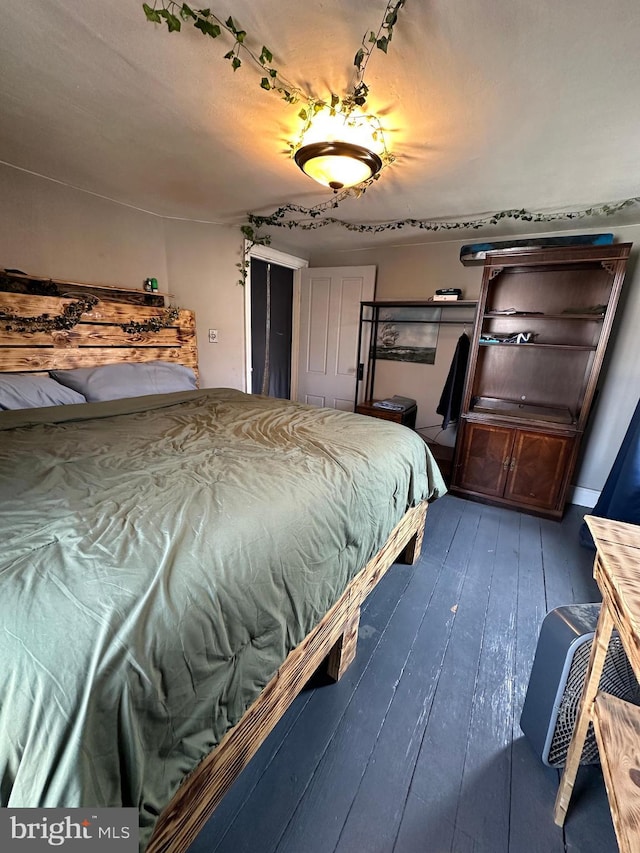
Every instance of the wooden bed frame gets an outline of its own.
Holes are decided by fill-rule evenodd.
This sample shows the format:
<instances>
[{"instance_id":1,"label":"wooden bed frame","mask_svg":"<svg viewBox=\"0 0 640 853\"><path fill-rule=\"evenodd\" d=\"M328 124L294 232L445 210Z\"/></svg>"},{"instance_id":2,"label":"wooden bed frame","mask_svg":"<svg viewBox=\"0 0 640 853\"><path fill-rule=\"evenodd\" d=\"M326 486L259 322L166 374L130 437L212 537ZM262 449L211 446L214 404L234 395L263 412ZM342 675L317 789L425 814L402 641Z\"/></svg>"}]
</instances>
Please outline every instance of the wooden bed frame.
<instances>
[{"instance_id":1,"label":"wooden bed frame","mask_svg":"<svg viewBox=\"0 0 640 853\"><path fill-rule=\"evenodd\" d=\"M420 555L427 508L426 500L405 514L384 545L351 582L341 597L320 622L288 656L276 674L234 728L227 733L218 746L183 783L171 802L163 811L145 853L183 853L193 841L222 798L310 677L326 659L328 673L337 681L355 657L361 604L390 566L399 559L413 564Z\"/></svg>"},{"instance_id":2,"label":"wooden bed frame","mask_svg":"<svg viewBox=\"0 0 640 853\"><path fill-rule=\"evenodd\" d=\"M185 364L197 371L197 352L194 314L181 309L176 319L167 325L167 312L162 296L121 288L57 281L6 273L0 275L0 372L36 372L121 362L170 361ZM145 853L184 853L223 797L313 673L325 662L328 674L337 681L355 657L361 604L394 561L414 563L420 555L427 508L426 500L406 513L377 554L364 566L323 619L289 655L257 699L217 746L183 782L160 816ZM21 318L59 317L65 305L80 301L90 294L100 301L80 316L79 321L68 329L39 331L19 328ZM157 331L142 329L127 331L122 327L133 324L144 327L156 318L163 326Z\"/></svg>"}]
</instances>

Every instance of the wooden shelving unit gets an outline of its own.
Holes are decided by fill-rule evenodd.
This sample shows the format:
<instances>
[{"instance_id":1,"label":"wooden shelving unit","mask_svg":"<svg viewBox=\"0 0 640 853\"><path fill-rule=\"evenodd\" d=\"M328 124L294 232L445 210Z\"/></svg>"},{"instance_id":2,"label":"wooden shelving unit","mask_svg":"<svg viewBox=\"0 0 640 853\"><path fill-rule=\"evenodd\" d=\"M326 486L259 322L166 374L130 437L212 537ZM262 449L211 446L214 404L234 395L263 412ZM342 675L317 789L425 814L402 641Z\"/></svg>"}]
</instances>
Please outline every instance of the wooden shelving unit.
<instances>
[{"instance_id":1,"label":"wooden shelving unit","mask_svg":"<svg viewBox=\"0 0 640 853\"><path fill-rule=\"evenodd\" d=\"M638 746L640 742L640 708L607 693L599 693L594 700L593 722L612 817L621 852L632 853L640 849L640 800L638 784L640 780L640 759Z\"/></svg>"},{"instance_id":2,"label":"wooden shelving unit","mask_svg":"<svg viewBox=\"0 0 640 853\"><path fill-rule=\"evenodd\" d=\"M554 818L557 825L562 826L566 817L589 724L593 721L613 823L621 853L636 853L640 848L640 708L599 690L599 686L607 651L613 630L617 631L636 678L640 680L640 595L638 585L640 558L640 526L590 516L585 516L597 549L594 564L594 576L602 596L602 606L591 648L591 652L578 712L556 800Z\"/></svg>"},{"instance_id":3,"label":"wooden shelving unit","mask_svg":"<svg viewBox=\"0 0 640 853\"><path fill-rule=\"evenodd\" d=\"M606 246L540 249L504 254L500 252L487 253L465 388L453 467L451 491L471 498L518 508L556 519L562 515L581 440L593 400L622 285L631 243ZM525 343L506 342L520 334L531 337Z\"/></svg>"},{"instance_id":4,"label":"wooden shelving unit","mask_svg":"<svg viewBox=\"0 0 640 853\"><path fill-rule=\"evenodd\" d=\"M379 332L381 326L384 322L383 312L390 310L399 310L405 316L392 321L394 326L401 327L405 324L450 325L466 326L473 329L478 302L469 300L443 301L426 300L386 301L362 301L360 311L358 344L359 362L355 389L354 410L360 405L370 405L375 399L375 382ZM424 313L429 310L434 313L429 317L424 318ZM362 393L362 383L364 383L364 393Z\"/></svg>"}]
</instances>

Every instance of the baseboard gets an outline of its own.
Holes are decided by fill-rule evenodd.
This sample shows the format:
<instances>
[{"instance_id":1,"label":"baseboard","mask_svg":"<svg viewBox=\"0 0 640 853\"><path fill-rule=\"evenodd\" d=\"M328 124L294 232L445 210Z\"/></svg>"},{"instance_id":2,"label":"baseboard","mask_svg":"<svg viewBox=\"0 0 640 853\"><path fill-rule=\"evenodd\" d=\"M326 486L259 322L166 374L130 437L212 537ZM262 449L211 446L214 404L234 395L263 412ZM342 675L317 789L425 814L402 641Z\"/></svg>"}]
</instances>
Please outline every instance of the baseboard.
<instances>
[{"instance_id":1,"label":"baseboard","mask_svg":"<svg viewBox=\"0 0 640 853\"><path fill-rule=\"evenodd\" d=\"M594 508L600 496L600 492L592 489L576 486L571 489L569 502L576 505L590 508Z\"/></svg>"}]
</instances>

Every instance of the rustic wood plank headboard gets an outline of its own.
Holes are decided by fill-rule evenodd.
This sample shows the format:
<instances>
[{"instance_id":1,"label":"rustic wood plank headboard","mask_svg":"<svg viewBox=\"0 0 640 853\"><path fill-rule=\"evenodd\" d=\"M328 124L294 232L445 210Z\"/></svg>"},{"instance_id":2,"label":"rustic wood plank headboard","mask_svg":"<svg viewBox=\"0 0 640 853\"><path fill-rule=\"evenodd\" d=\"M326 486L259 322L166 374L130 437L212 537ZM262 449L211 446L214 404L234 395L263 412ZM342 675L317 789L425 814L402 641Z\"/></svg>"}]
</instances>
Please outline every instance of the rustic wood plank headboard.
<instances>
[{"instance_id":1,"label":"rustic wood plank headboard","mask_svg":"<svg viewBox=\"0 0 640 853\"><path fill-rule=\"evenodd\" d=\"M164 295L104 286L48 280L27 276L2 273L0 277L0 372L41 372L54 369L66 369L124 362L146 362L156 360L181 363L197 371L198 360L194 313L187 310L172 310L164 305ZM77 307L79 303L93 297L96 301L66 328L50 328L52 319L62 318L66 306ZM44 323L28 323L15 318L44 318Z\"/></svg>"}]
</instances>

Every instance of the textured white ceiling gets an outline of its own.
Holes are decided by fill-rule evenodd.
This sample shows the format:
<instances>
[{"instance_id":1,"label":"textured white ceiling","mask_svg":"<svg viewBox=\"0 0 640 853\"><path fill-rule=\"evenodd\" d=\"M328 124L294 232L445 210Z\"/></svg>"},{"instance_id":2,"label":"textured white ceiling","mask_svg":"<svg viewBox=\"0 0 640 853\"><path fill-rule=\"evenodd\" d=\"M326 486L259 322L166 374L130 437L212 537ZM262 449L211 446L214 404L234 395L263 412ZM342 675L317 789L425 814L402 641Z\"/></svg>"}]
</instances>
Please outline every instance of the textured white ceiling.
<instances>
[{"instance_id":1,"label":"textured white ceiling","mask_svg":"<svg viewBox=\"0 0 640 853\"><path fill-rule=\"evenodd\" d=\"M343 203L335 214L356 223L405 218L464 218L508 208L547 209L584 206L640 195L640 3L636 0L536 0L406 0L387 56L377 50L368 67L369 107L382 113L396 162L363 197ZM259 88L259 75L247 63L234 74L222 55L231 44L206 39L190 27L176 35L146 21L139 0L32 0L4 5L0 43L0 161L160 215L224 223L243 221L246 211L268 212L286 201L311 206L330 196L303 174L286 155L286 140L296 136L298 110ZM385 0L222 0L212 6L222 18L232 13L259 51L263 42L274 52L274 63L288 78L319 96L345 91L351 81L353 56L365 32L378 26ZM286 233L288 243L367 244L370 239L333 228L316 235ZM402 238L424 240L427 234L404 231ZM506 223L499 233L518 232L518 223ZM627 209L625 221L638 220L638 210ZM614 225L608 220L583 222L597 227Z\"/></svg>"}]
</instances>

